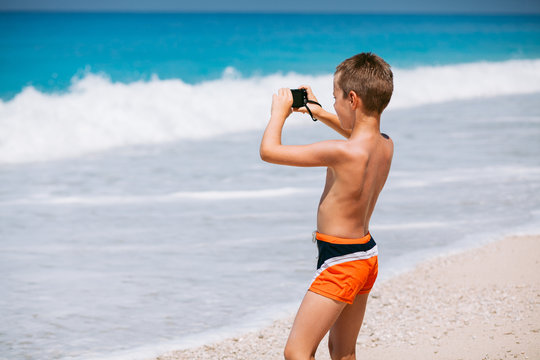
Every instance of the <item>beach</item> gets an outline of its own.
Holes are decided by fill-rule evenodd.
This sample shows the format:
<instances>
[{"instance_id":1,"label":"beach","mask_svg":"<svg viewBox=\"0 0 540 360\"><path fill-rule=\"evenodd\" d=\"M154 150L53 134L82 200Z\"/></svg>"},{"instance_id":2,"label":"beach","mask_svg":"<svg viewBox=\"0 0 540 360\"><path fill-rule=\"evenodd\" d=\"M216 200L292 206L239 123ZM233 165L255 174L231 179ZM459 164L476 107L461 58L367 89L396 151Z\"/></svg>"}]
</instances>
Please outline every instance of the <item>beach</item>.
<instances>
[{"instance_id":1,"label":"beach","mask_svg":"<svg viewBox=\"0 0 540 360\"><path fill-rule=\"evenodd\" d=\"M420 264L412 270L376 284L370 296L364 322L357 341L357 358L366 359L540 359L540 235L507 237L480 247L439 257ZM282 319L264 329L195 348L170 352L159 356L155 360L212 359L280 359L294 316ZM319 347L316 359L329 359L325 338Z\"/></svg>"},{"instance_id":2,"label":"beach","mask_svg":"<svg viewBox=\"0 0 540 360\"><path fill-rule=\"evenodd\" d=\"M176 358L229 358L280 359L291 322L315 270L317 250L311 240L327 169L286 167L263 162L259 155L260 141L269 118L272 95L280 88L310 85L324 109L333 111L333 74L338 63L359 52L373 52L388 61L394 74L394 93L381 121L381 131L393 138L395 149L390 173L369 225L379 248L380 271L359 341L359 354L378 359L395 351L415 357L428 346L427 358L463 348L451 342L457 334L480 349L511 349L510 355L533 357L521 336L525 298L536 299L537 287L492 286L473 271L482 285L470 289L435 280L435 274L461 274L443 263L424 263L447 254L473 248L510 236L540 234L540 16L409 14L255 14L0 12L0 69L0 106L0 319L0 359L102 360L153 359L166 352L190 349ZM286 121L283 144L307 144L340 138L339 134L304 114L294 113ZM489 335L477 329L494 330L497 346L478 342ZM501 314L509 315L513 325L497 327L492 324ZM435 268L425 274L405 273L419 264ZM529 248L520 252L520 259L536 252ZM206 344L216 350L193 349ZM212 343L235 337L218 346ZM327 356L324 344L320 358ZM495 294L481 298L489 290Z\"/></svg>"}]
</instances>

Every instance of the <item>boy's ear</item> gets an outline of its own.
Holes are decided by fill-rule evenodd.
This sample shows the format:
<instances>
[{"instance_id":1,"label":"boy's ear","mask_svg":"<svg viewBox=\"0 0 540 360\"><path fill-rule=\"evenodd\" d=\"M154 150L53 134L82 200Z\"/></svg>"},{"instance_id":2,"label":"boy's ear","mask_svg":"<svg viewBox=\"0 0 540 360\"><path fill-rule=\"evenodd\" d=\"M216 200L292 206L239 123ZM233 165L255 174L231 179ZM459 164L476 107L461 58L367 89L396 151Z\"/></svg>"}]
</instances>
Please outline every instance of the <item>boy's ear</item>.
<instances>
[{"instance_id":1,"label":"boy's ear","mask_svg":"<svg viewBox=\"0 0 540 360\"><path fill-rule=\"evenodd\" d=\"M351 90L348 95L348 100L351 105L351 108L354 110L362 106L362 102L361 98L357 95L355 91Z\"/></svg>"}]
</instances>

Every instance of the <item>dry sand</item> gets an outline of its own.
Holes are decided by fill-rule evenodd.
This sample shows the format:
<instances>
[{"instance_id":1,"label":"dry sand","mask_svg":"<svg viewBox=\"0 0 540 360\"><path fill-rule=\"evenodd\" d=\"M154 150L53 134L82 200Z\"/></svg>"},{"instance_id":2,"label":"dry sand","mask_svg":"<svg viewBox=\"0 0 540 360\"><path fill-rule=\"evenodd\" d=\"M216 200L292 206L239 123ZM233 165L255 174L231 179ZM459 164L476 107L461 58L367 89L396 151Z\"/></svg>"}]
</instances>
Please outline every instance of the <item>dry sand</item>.
<instances>
[{"instance_id":1,"label":"dry sand","mask_svg":"<svg viewBox=\"0 0 540 360\"><path fill-rule=\"evenodd\" d=\"M357 359L490 359L529 359L540 360L540 236L521 236L507 238L480 248L436 259L420 265L411 271L376 285L371 294L364 322L357 343ZM278 320L270 327L217 343L191 349L171 352L156 358L160 360L185 359L283 359L282 352L293 318ZM329 359L325 338L319 347L317 359Z\"/></svg>"}]
</instances>

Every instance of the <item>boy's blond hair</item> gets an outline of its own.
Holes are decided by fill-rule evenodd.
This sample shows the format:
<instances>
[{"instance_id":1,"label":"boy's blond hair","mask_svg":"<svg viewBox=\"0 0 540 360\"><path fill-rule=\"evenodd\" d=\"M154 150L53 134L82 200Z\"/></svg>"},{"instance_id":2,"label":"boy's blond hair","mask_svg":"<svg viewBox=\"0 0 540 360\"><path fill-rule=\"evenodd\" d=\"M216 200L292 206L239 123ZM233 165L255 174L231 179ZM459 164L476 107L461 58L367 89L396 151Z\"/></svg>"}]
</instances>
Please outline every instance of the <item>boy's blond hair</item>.
<instances>
[{"instance_id":1,"label":"boy's blond hair","mask_svg":"<svg viewBox=\"0 0 540 360\"><path fill-rule=\"evenodd\" d=\"M351 90L359 96L363 103L364 109L368 112L376 112L380 115L389 103L393 90L393 74L388 63L386 63L381 57L369 52L367 53L361 53L345 60L336 67L335 77L338 85L343 91L346 98Z\"/></svg>"}]
</instances>

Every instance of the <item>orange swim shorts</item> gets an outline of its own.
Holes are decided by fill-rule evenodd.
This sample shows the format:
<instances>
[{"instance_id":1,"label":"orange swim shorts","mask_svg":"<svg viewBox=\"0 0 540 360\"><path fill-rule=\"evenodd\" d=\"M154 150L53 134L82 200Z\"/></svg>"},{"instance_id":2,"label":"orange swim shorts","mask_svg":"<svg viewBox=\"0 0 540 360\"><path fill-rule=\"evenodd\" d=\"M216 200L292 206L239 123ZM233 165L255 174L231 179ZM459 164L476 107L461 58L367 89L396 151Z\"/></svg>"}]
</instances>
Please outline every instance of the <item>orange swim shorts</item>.
<instances>
[{"instance_id":1,"label":"orange swim shorts","mask_svg":"<svg viewBox=\"0 0 540 360\"><path fill-rule=\"evenodd\" d=\"M313 236L316 240L319 254L316 274L308 290L332 299L352 304L357 294L369 293L375 282L378 272L378 255L376 243L369 233L362 238L354 239L340 238L315 232Z\"/></svg>"}]
</instances>

